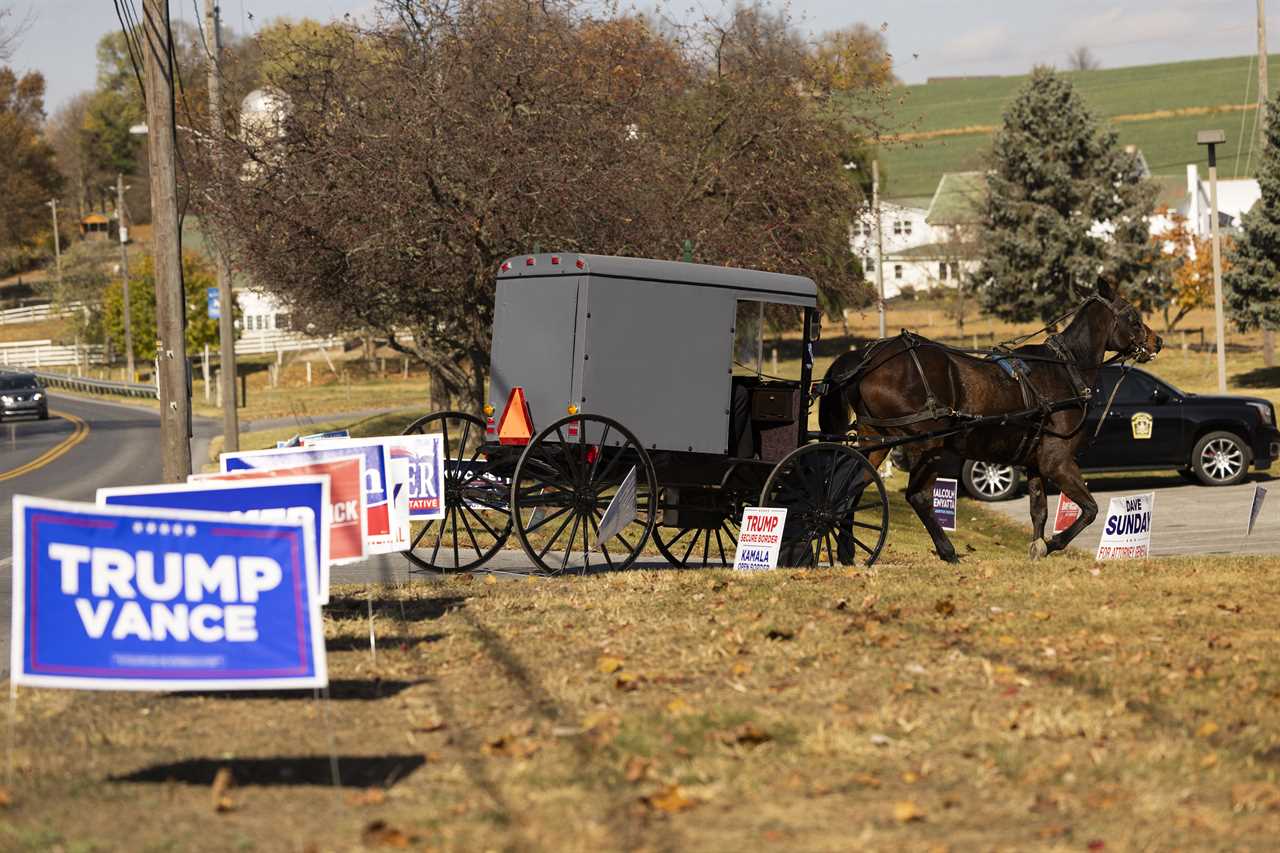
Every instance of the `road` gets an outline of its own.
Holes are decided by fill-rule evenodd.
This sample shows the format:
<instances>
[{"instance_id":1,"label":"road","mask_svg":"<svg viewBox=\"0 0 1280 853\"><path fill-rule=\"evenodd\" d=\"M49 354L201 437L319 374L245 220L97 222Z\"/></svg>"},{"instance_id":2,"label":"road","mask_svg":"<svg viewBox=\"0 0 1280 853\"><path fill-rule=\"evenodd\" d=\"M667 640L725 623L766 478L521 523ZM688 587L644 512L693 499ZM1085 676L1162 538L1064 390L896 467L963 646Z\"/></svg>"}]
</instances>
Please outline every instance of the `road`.
<instances>
[{"instance_id":1,"label":"road","mask_svg":"<svg viewBox=\"0 0 1280 853\"><path fill-rule=\"evenodd\" d=\"M1237 486L1212 488L1189 484L1176 474L1123 477L1094 478L1088 483L1099 508L1099 518L1077 537L1072 546L1096 552L1110 498L1154 491L1151 548L1152 556L1196 554L1280 554L1280 484L1268 472L1258 472ZM1030 538L1029 504L1027 497L987 505L1026 527ZM1252 535L1246 536L1247 523L1256 485L1262 485L1269 492ZM1050 527L1058 499L1055 493L1049 497Z\"/></svg>"}]
</instances>

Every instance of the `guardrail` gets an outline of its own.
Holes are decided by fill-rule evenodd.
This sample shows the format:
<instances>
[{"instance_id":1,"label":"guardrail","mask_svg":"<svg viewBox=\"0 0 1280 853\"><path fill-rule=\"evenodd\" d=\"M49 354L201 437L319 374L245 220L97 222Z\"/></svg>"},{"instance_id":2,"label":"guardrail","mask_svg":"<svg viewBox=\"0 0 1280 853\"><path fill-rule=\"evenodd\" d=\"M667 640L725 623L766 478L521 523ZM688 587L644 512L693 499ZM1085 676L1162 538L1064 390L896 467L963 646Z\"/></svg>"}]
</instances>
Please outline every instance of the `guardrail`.
<instances>
[{"instance_id":1,"label":"guardrail","mask_svg":"<svg viewBox=\"0 0 1280 853\"><path fill-rule=\"evenodd\" d=\"M155 385L106 380L98 380L43 371L12 367L0 367L0 373L26 373L34 375L47 387L62 388L79 392L142 398L158 398L158 393Z\"/></svg>"}]
</instances>

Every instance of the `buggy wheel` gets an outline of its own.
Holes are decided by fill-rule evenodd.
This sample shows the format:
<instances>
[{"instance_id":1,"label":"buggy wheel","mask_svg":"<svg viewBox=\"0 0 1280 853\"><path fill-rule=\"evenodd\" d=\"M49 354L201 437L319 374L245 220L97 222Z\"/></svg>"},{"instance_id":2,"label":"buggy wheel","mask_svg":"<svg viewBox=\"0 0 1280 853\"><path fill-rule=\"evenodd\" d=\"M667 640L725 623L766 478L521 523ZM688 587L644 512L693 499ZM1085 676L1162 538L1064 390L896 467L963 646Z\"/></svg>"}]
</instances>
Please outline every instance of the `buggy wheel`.
<instances>
[{"instance_id":1,"label":"buggy wheel","mask_svg":"<svg viewBox=\"0 0 1280 853\"><path fill-rule=\"evenodd\" d=\"M817 567L826 561L827 565L848 564L864 558L866 566L874 563L883 548L889 525L887 495L882 481L875 469L860 452L846 445L833 443L816 443L802 446L788 455L775 467L764 487L760 500L762 506L788 509L779 561L780 565Z\"/></svg>"},{"instance_id":2,"label":"buggy wheel","mask_svg":"<svg viewBox=\"0 0 1280 853\"><path fill-rule=\"evenodd\" d=\"M665 527L658 525L653 529L653 539L657 548L672 565L681 568L733 568L737 546L740 512L736 516L731 508L718 518L708 519L701 525ZM667 506L666 498L667 492L663 490L663 509L679 509L678 505Z\"/></svg>"},{"instance_id":3,"label":"buggy wheel","mask_svg":"<svg viewBox=\"0 0 1280 853\"><path fill-rule=\"evenodd\" d=\"M616 421L601 416L574 414L549 425L531 440L515 466L510 493L511 515L517 537L537 570L556 575L573 568L585 573L591 569L593 556L597 567L625 570L638 557L654 527L657 490L654 470L648 453L632 433Z\"/></svg>"},{"instance_id":4,"label":"buggy wheel","mask_svg":"<svg viewBox=\"0 0 1280 853\"><path fill-rule=\"evenodd\" d=\"M478 417L463 412L447 411L430 414L413 422L401 433L405 435L442 433L445 458L444 489L444 518L414 525L409 549L401 553L417 568L410 571L468 571L484 565L504 544L511 533L511 519L508 511L506 482L496 463L481 456L486 434L485 423Z\"/></svg>"}]
</instances>

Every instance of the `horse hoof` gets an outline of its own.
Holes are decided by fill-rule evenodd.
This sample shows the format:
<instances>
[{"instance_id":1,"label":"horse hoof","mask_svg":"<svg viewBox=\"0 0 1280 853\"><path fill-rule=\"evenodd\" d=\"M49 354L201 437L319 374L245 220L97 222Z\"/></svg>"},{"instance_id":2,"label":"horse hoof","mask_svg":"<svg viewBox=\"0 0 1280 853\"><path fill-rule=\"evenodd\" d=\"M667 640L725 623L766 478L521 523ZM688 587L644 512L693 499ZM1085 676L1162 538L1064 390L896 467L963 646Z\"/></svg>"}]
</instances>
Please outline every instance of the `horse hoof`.
<instances>
[{"instance_id":1,"label":"horse hoof","mask_svg":"<svg viewBox=\"0 0 1280 853\"><path fill-rule=\"evenodd\" d=\"M1037 538L1030 543L1029 552L1029 558L1034 561L1047 556L1048 552L1048 546L1046 542L1043 538Z\"/></svg>"}]
</instances>

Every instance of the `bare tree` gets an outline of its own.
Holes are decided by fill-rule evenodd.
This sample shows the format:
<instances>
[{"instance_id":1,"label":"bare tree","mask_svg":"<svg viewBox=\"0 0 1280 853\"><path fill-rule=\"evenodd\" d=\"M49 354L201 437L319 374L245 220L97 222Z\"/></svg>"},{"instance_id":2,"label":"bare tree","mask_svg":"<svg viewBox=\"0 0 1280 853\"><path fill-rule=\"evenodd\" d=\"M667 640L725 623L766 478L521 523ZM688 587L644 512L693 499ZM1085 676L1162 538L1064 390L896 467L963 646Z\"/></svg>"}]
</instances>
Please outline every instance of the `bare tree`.
<instances>
[{"instance_id":1,"label":"bare tree","mask_svg":"<svg viewBox=\"0 0 1280 853\"><path fill-rule=\"evenodd\" d=\"M80 217L88 214L92 195L94 172L85 137L84 128L93 95L87 91L77 95L60 108L46 123L45 135L55 150L58 169L64 178L69 199Z\"/></svg>"},{"instance_id":2,"label":"bare tree","mask_svg":"<svg viewBox=\"0 0 1280 853\"><path fill-rule=\"evenodd\" d=\"M0 10L0 62L6 62L11 59L17 45L30 26L33 20L33 14L32 10L22 17L15 17L11 7L3 6Z\"/></svg>"},{"instance_id":3,"label":"bare tree","mask_svg":"<svg viewBox=\"0 0 1280 853\"><path fill-rule=\"evenodd\" d=\"M1081 45L1069 52L1067 60L1069 70L1082 71L1089 71L1099 69L1101 64L1089 47Z\"/></svg>"},{"instance_id":4,"label":"bare tree","mask_svg":"<svg viewBox=\"0 0 1280 853\"><path fill-rule=\"evenodd\" d=\"M829 302L858 299L863 286L847 244L847 227L860 201L842 166L851 135L843 122L817 108L801 82L803 45L773 24L740 13L696 45L715 44L714 59L654 30L642 18L593 18L568 0L459 0L446 4L417 0L385 0L391 22L365 32L346 24L298 37L268 64L267 81L280 108L277 120L220 141L225 157L185 157L197 173L204 212L226 238L238 266L294 307L299 317L323 330L375 329L390 345L423 359L446 395L482 402L487 378L494 278L501 260L533 249L675 258L688 238L699 261L807 274L820 281ZM211 171L218 162L233 164L222 174Z\"/></svg>"}]
</instances>

